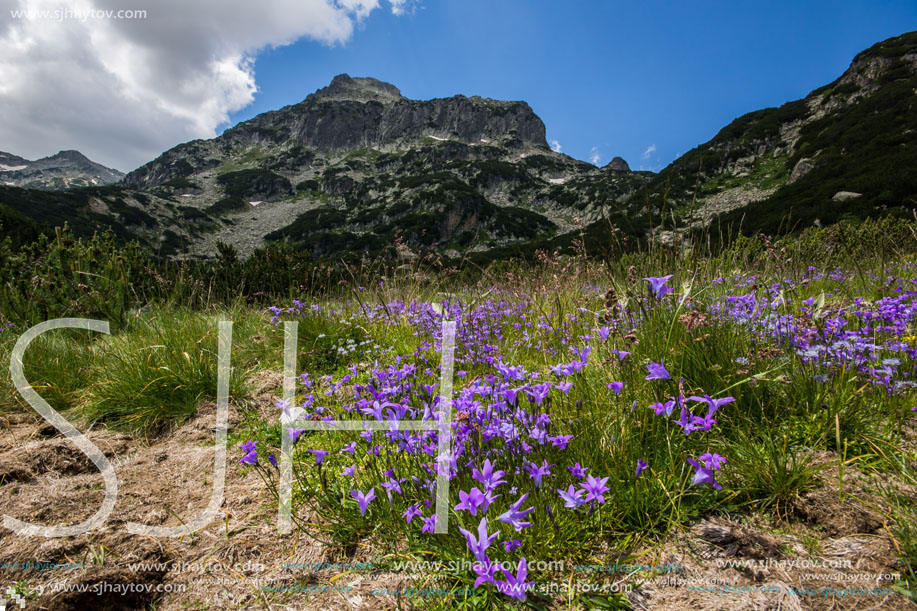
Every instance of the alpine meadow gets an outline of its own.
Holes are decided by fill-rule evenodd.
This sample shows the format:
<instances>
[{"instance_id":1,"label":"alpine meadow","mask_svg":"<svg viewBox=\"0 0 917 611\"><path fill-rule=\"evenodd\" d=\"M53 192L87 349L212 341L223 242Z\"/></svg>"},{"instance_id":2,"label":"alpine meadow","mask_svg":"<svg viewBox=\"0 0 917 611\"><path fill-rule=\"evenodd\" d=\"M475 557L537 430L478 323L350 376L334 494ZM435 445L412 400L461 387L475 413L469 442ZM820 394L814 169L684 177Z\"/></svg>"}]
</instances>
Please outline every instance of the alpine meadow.
<instances>
[{"instance_id":1,"label":"alpine meadow","mask_svg":"<svg viewBox=\"0 0 917 611\"><path fill-rule=\"evenodd\" d=\"M0 158L0 609L815 609L917 610L917 31L886 38L848 58L841 76L798 99L738 116L705 142L655 167L616 155L603 163L568 155L530 103L467 95L413 99L419 85L357 75L356 39L371 36L378 10L398 34L439 13L433 2L320 2L311 29L266 39L257 58L213 69L230 81L185 82L155 112L174 112L181 96L233 94L230 84L248 74L268 96L271 61L290 71L302 36L325 56L344 56L354 66L290 105L235 115L208 137L173 138L173 124L155 117L171 148L133 169L102 152L110 141L128 151L147 150L112 132L87 136L78 150L48 155L23 146ZM179 53L218 52L175 35L168 61L139 64L161 8L153 4L146 19L87 17L86 36L124 51L98 74L132 74L110 97L140 103L134 84L152 74L167 87ZM50 121L43 137L52 150L76 145L72 133ZM10 62L0 59L0 100L21 83ZM24 39L39 17L12 17L7 42ZM320 38L343 21L354 29L338 40ZM466 78L461 65L444 61L445 78ZM5 120L0 143L21 141ZM110 28L135 38L114 44ZM44 120L24 110L20 122Z\"/></svg>"}]
</instances>

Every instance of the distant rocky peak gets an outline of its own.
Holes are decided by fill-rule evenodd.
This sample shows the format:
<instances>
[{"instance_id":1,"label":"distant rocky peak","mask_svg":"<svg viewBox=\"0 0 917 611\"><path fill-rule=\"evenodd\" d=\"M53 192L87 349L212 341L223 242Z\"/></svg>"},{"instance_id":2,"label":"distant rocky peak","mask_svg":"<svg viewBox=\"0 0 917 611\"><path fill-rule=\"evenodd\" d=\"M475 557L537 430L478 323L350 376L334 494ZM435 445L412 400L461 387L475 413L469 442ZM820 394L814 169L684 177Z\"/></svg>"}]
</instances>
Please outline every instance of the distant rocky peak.
<instances>
[{"instance_id":1,"label":"distant rocky peak","mask_svg":"<svg viewBox=\"0 0 917 611\"><path fill-rule=\"evenodd\" d=\"M46 158L49 160L62 160L81 162L90 160L77 150L62 150L57 153Z\"/></svg>"},{"instance_id":2,"label":"distant rocky peak","mask_svg":"<svg viewBox=\"0 0 917 611\"><path fill-rule=\"evenodd\" d=\"M335 77L328 86L317 91L309 97L316 100L327 101L354 101L363 102L376 101L384 104L393 103L404 99L399 89L393 85L370 77L351 77L345 73Z\"/></svg>"},{"instance_id":3,"label":"distant rocky peak","mask_svg":"<svg viewBox=\"0 0 917 611\"><path fill-rule=\"evenodd\" d=\"M0 152L0 184L30 188L45 189L58 189L83 186L94 186L110 184L119 180L124 173L93 162L77 150L63 150L53 155L32 161L7 153Z\"/></svg>"},{"instance_id":4,"label":"distant rocky peak","mask_svg":"<svg viewBox=\"0 0 917 611\"><path fill-rule=\"evenodd\" d=\"M629 171L630 169L628 164L622 157L616 156L604 167L618 171Z\"/></svg>"}]
</instances>

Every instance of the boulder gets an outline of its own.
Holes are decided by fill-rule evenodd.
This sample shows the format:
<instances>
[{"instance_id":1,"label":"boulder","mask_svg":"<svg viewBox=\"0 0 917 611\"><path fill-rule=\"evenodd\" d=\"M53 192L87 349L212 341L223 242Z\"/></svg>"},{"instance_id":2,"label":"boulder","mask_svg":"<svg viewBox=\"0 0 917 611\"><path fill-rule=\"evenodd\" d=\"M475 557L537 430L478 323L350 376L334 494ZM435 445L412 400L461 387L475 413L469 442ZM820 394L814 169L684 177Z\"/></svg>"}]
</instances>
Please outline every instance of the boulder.
<instances>
[{"instance_id":1,"label":"boulder","mask_svg":"<svg viewBox=\"0 0 917 611\"><path fill-rule=\"evenodd\" d=\"M792 171L788 182L794 182L809 173L815 167L815 163L810 158L802 158L797 162Z\"/></svg>"},{"instance_id":2,"label":"boulder","mask_svg":"<svg viewBox=\"0 0 917 611\"><path fill-rule=\"evenodd\" d=\"M840 191L835 193L831 200L840 202L853 200L859 198L863 194L854 192L846 191Z\"/></svg>"}]
</instances>

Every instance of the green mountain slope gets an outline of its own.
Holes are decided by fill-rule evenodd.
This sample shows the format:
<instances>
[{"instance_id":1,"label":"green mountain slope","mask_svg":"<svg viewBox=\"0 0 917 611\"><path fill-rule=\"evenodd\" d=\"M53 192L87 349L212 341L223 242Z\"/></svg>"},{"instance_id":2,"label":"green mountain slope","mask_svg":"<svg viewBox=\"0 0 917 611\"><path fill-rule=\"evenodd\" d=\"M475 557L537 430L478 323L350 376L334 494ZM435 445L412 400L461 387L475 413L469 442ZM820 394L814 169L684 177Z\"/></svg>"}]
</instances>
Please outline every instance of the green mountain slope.
<instances>
[{"instance_id":1,"label":"green mountain slope","mask_svg":"<svg viewBox=\"0 0 917 611\"><path fill-rule=\"evenodd\" d=\"M646 193L633 196L627 204L631 210L649 209L668 228L690 226L699 228L717 218L717 224L731 224L747 233L761 231L768 233L820 223L832 223L845 216L862 218L891 213L910 215L917 204L917 94L917 34L913 32L881 42L856 56L848 70L837 80L812 92L805 99L743 115L724 128L711 140L685 154L663 170L651 181Z\"/></svg>"}]
</instances>

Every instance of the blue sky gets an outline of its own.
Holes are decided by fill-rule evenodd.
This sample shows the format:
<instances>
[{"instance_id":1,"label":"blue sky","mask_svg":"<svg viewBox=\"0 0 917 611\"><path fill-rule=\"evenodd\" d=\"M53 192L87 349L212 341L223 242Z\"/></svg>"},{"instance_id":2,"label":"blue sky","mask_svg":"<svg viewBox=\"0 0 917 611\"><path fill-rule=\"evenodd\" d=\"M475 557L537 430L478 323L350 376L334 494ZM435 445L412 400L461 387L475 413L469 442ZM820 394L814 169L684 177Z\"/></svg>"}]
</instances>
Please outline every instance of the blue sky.
<instances>
[{"instance_id":1,"label":"blue sky","mask_svg":"<svg viewBox=\"0 0 917 611\"><path fill-rule=\"evenodd\" d=\"M917 29L917 0L752 1L482 0L219 0L219 9L202 0L135 0L146 13L139 19L78 18L52 19L41 17L50 0L14 0L24 16L0 11L0 149L31 159L75 148L95 161L127 172L185 141L214 137L227 127L262 112L297 103L341 73L375 77L395 84L408 98L425 99L461 94L527 101L546 124L548 141L558 141L564 153L603 165L615 155L624 157L634 169L660 169L683 153L713 137L718 130L742 114L798 98L838 77L858 52L883 39ZM107 9L113 0L60 0L60 7Z\"/></svg>"},{"instance_id":2,"label":"blue sky","mask_svg":"<svg viewBox=\"0 0 917 611\"><path fill-rule=\"evenodd\" d=\"M513 0L423 0L402 16L378 9L363 20L345 43L330 45L303 39L294 44L260 51L254 66L258 90L252 103L229 117L232 124L300 100L341 73L378 78L396 85L408 98L423 99L461 94L527 101L546 124L548 141L558 140L563 152L585 161L597 154L599 166L619 154L635 169L661 169L679 155L714 136L719 129L741 114L799 98L840 76L856 53L883 39L917 28L917 2L644 2Z\"/></svg>"}]
</instances>

